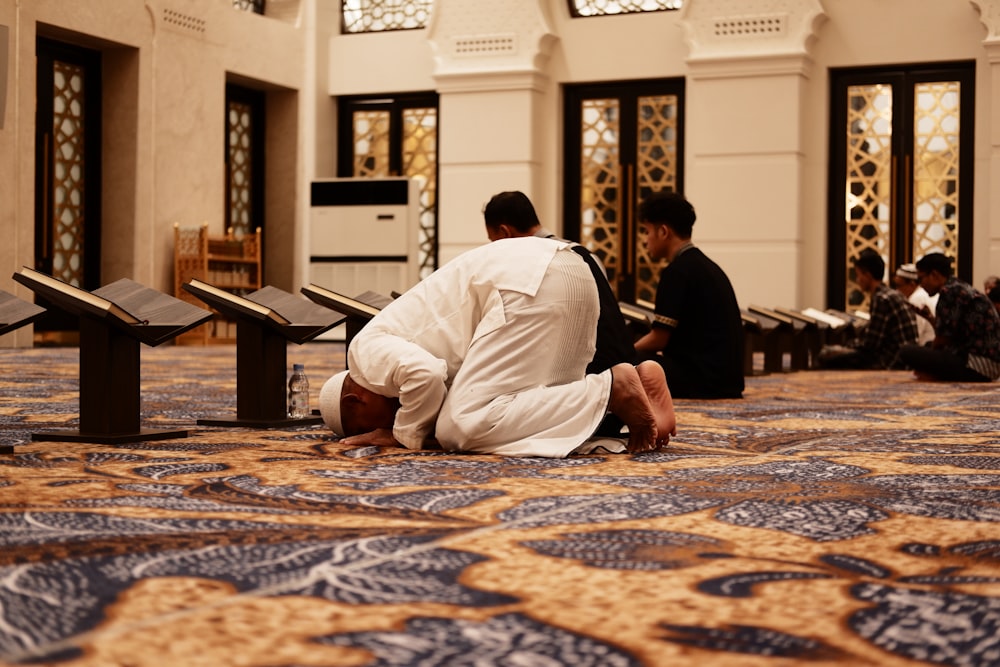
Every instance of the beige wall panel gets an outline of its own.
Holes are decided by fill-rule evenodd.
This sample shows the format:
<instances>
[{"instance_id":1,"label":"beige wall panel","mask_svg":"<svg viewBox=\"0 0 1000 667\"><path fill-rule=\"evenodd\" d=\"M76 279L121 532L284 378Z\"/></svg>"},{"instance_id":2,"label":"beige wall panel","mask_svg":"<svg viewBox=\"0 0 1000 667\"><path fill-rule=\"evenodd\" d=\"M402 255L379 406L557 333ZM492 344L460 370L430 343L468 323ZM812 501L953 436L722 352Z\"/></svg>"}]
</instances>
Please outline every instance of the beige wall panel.
<instances>
[{"instance_id":1,"label":"beige wall panel","mask_svg":"<svg viewBox=\"0 0 1000 667\"><path fill-rule=\"evenodd\" d=\"M829 18L819 27L818 38L813 47L817 62L830 67L852 66L904 62L928 62L961 58L974 58L980 54L986 31L973 4L967 1L907 0L837 0L822 2Z\"/></svg>"},{"instance_id":2,"label":"beige wall panel","mask_svg":"<svg viewBox=\"0 0 1000 667\"><path fill-rule=\"evenodd\" d=\"M988 275L1000 275L1000 119L996 110L1000 109L1000 51L993 54L996 60L986 72L977 71L977 89L990 91L988 96L983 94L978 95L977 115L980 116L978 125L982 127L981 134L990 136L989 147L984 146L985 142L977 142L976 172L977 192L988 193L985 197L977 196L976 218L978 231L981 221L983 230L982 235L986 242L978 245L974 252L978 253L978 246L984 246L982 260L975 263L975 284L981 285ZM985 106L990 116L979 112Z\"/></svg>"},{"instance_id":3,"label":"beige wall panel","mask_svg":"<svg viewBox=\"0 0 1000 667\"><path fill-rule=\"evenodd\" d=\"M27 178L18 178L21 137L16 130L18 123L20 92L17 85L18 57L16 27L16 13L13 0L0 0L0 24L7 27L7 50L0 54L0 67L4 67L4 72L0 77L6 83L5 104L3 112L4 122L0 130L0 230L4 231L6 242L0 244L0 288L23 299L32 300L31 291L21 286L10 278L11 274L32 256L32 234L19 223L20 200L31 195L32 189ZM31 345L31 332L29 326L1 336L0 345L5 348Z\"/></svg>"},{"instance_id":4,"label":"beige wall panel","mask_svg":"<svg viewBox=\"0 0 1000 667\"><path fill-rule=\"evenodd\" d=\"M665 12L571 19L563 1L552 13L553 30L559 37L553 48L549 69L553 77L562 82L572 83L683 76L686 70L685 62L688 52L678 20L678 12Z\"/></svg>"},{"instance_id":5,"label":"beige wall panel","mask_svg":"<svg viewBox=\"0 0 1000 667\"><path fill-rule=\"evenodd\" d=\"M168 31L158 37L154 95L157 100L155 123L155 161L157 212L159 218L190 227L208 223L210 234L224 233L224 182L222 178L224 157L224 112L225 78L218 47L204 46L185 37Z\"/></svg>"},{"instance_id":6,"label":"beige wall panel","mask_svg":"<svg viewBox=\"0 0 1000 667\"><path fill-rule=\"evenodd\" d=\"M699 180L686 190L687 197L696 208L697 218L693 232L695 242L711 240L743 241L771 241L796 240L799 234L800 222L798 214L799 158L794 155L728 156L700 160Z\"/></svg>"},{"instance_id":7,"label":"beige wall panel","mask_svg":"<svg viewBox=\"0 0 1000 667\"><path fill-rule=\"evenodd\" d=\"M483 206L497 192L508 190L521 190L527 194L532 191L533 172L521 165L506 165L490 164L479 166L462 165L458 166L442 166L440 170L442 189L447 188L451 195L442 205L440 212L441 224L440 232L447 241L441 244L442 249L447 247L449 253L455 254L454 246L465 248L477 246L487 241L482 212Z\"/></svg>"},{"instance_id":8,"label":"beige wall panel","mask_svg":"<svg viewBox=\"0 0 1000 667\"><path fill-rule=\"evenodd\" d=\"M454 93L441 100L440 109L442 123L448 122L447 131L441 135L439 147L441 162L453 165L457 163L475 164L530 160L533 154L531 127L533 94L525 91L492 91L488 92Z\"/></svg>"},{"instance_id":9,"label":"beige wall panel","mask_svg":"<svg viewBox=\"0 0 1000 667\"><path fill-rule=\"evenodd\" d=\"M699 243L700 248L726 272L733 286L740 306L746 309L750 304L768 307L798 307L817 306L815 302L802 302L797 281L799 246L791 241L770 242L719 242Z\"/></svg>"},{"instance_id":10,"label":"beige wall panel","mask_svg":"<svg viewBox=\"0 0 1000 667\"><path fill-rule=\"evenodd\" d=\"M798 118L794 112L798 110L801 79L794 75L776 76L751 76L746 78L704 79L689 81L687 88L688 108L686 141L695 160L708 155L785 153L800 150L801 139Z\"/></svg>"},{"instance_id":11,"label":"beige wall panel","mask_svg":"<svg viewBox=\"0 0 1000 667\"><path fill-rule=\"evenodd\" d=\"M433 90L437 87L433 78L433 61L431 48L424 30L404 30L384 33L338 35L329 39L329 82L328 91L330 95L343 95Z\"/></svg>"},{"instance_id":12,"label":"beige wall panel","mask_svg":"<svg viewBox=\"0 0 1000 667\"><path fill-rule=\"evenodd\" d=\"M222 45L220 64L224 70L233 74L246 76L269 85L297 89L302 88L306 61L303 34L303 30L287 23L246 11L235 11L230 7L224 7L220 14L227 19L221 26L219 37Z\"/></svg>"},{"instance_id":13,"label":"beige wall panel","mask_svg":"<svg viewBox=\"0 0 1000 667\"><path fill-rule=\"evenodd\" d=\"M698 185L688 188L687 194L695 208L697 216L692 240L725 269L736 289L739 302L743 307L750 304L793 307L807 305L800 302L801 292L799 276L807 269L811 280L819 281L824 270L822 264L807 267L802 260L801 230L804 225L798 214L800 207L798 196L800 161L795 155L729 156L700 160ZM820 292L809 294L810 303L823 296ZM823 226L826 221L820 220L813 223Z\"/></svg>"}]
</instances>

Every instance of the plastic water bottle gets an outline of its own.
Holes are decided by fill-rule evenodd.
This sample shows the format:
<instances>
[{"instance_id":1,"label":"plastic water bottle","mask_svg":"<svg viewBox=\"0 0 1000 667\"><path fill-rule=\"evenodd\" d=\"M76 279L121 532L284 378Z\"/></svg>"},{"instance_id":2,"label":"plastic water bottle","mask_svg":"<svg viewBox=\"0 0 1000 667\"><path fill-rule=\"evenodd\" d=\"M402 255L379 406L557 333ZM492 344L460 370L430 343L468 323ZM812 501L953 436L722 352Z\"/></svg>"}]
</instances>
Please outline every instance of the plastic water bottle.
<instances>
[{"instance_id":1,"label":"plastic water bottle","mask_svg":"<svg viewBox=\"0 0 1000 667\"><path fill-rule=\"evenodd\" d=\"M303 418L310 415L309 398L309 386L308 379L305 373L303 364L293 364L293 371L288 384L288 416L291 418Z\"/></svg>"}]
</instances>

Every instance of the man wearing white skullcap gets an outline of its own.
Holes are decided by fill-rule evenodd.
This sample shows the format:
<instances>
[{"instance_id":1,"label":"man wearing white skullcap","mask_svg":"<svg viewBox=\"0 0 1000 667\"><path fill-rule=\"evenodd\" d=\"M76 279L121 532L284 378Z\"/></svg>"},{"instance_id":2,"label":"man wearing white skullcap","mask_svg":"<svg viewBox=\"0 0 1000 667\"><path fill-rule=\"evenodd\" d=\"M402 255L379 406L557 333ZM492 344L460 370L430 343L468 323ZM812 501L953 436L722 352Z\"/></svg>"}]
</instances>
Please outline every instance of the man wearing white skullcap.
<instances>
[{"instance_id":1,"label":"man wearing white skullcap","mask_svg":"<svg viewBox=\"0 0 1000 667\"><path fill-rule=\"evenodd\" d=\"M917 269L915 263L906 263L899 266L895 273L894 282L895 286L907 299L914 306L917 316L916 321L918 333L918 345L926 345L933 341L935 334L933 321L937 302L937 296L932 297L919 285Z\"/></svg>"},{"instance_id":2,"label":"man wearing white skullcap","mask_svg":"<svg viewBox=\"0 0 1000 667\"><path fill-rule=\"evenodd\" d=\"M326 424L348 444L402 445L417 450L434 441L447 450L522 456L562 457L581 450L609 410L629 425L628 451L639 452L659 450L676 430L671 397L659 364L619 364L599 374L585 375L585 368L594 355L599 302L593 277L585 261L565 241L532 237L499 240L461 254L386 306L353 339L348 350L348 369L329 379L320 392L320 409Z\"/></svg>"}]
</instances>

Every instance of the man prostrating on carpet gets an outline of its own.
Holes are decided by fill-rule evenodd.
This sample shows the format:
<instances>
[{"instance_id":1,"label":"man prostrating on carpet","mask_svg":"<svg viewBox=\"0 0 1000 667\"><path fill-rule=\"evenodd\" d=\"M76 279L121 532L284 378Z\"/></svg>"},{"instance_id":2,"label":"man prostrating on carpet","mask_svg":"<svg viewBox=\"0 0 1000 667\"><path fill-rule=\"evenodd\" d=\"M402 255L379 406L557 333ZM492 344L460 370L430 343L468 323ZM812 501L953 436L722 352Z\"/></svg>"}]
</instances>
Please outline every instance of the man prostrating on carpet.
<instances>
[{"instance_id":1,"label":"man prostrating on carpet","mask_svg":"<svg viewBox=\"0 0 1000 667\"><path fill-rule=\"evenodd\" d=\"M563 457L578 451L589 451L588 441L609 410L629 426L627 451L636 453L660 450L677 430L673 404L662 370L657 363L619 364L598 374L586 375L584 370L594 355L599 302L594 280L587 263L563 240L529 237L498 240L460 255L402 295L377 314L350 343L347 356L349 370L334 375L322 388L319 405L326 424L348 444L402 445L417 450L433 439L446 450L521 456Z\"/></svg>"}]
</instances>

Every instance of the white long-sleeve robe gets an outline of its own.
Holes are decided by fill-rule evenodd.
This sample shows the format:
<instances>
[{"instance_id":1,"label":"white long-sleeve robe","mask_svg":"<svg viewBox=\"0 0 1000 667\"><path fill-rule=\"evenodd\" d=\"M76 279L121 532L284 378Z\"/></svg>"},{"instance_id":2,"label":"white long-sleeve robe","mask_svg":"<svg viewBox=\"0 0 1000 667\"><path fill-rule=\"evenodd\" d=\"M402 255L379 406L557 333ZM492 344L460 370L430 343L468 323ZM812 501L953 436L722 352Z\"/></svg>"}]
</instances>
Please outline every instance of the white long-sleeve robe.
<instances>
[{"instance_id":1,"label":"white long-sleeve robe","mask_svg":"<svg viewBox=\"0 0 1000 667\"><path fill-rule=\"evenodd\" d=\"M611 371L586 377L585 368L593 356L599 305L593 278L585 262L564 241L528 237L496 241L460 255L387 306L358 333L347 352L352 379L372 391L401 400L393 431L396 440L416 450L432 432L445 449L525 456L564 457L589 438L607 411L611 385Z\"/></svg>"}]
</instances>

